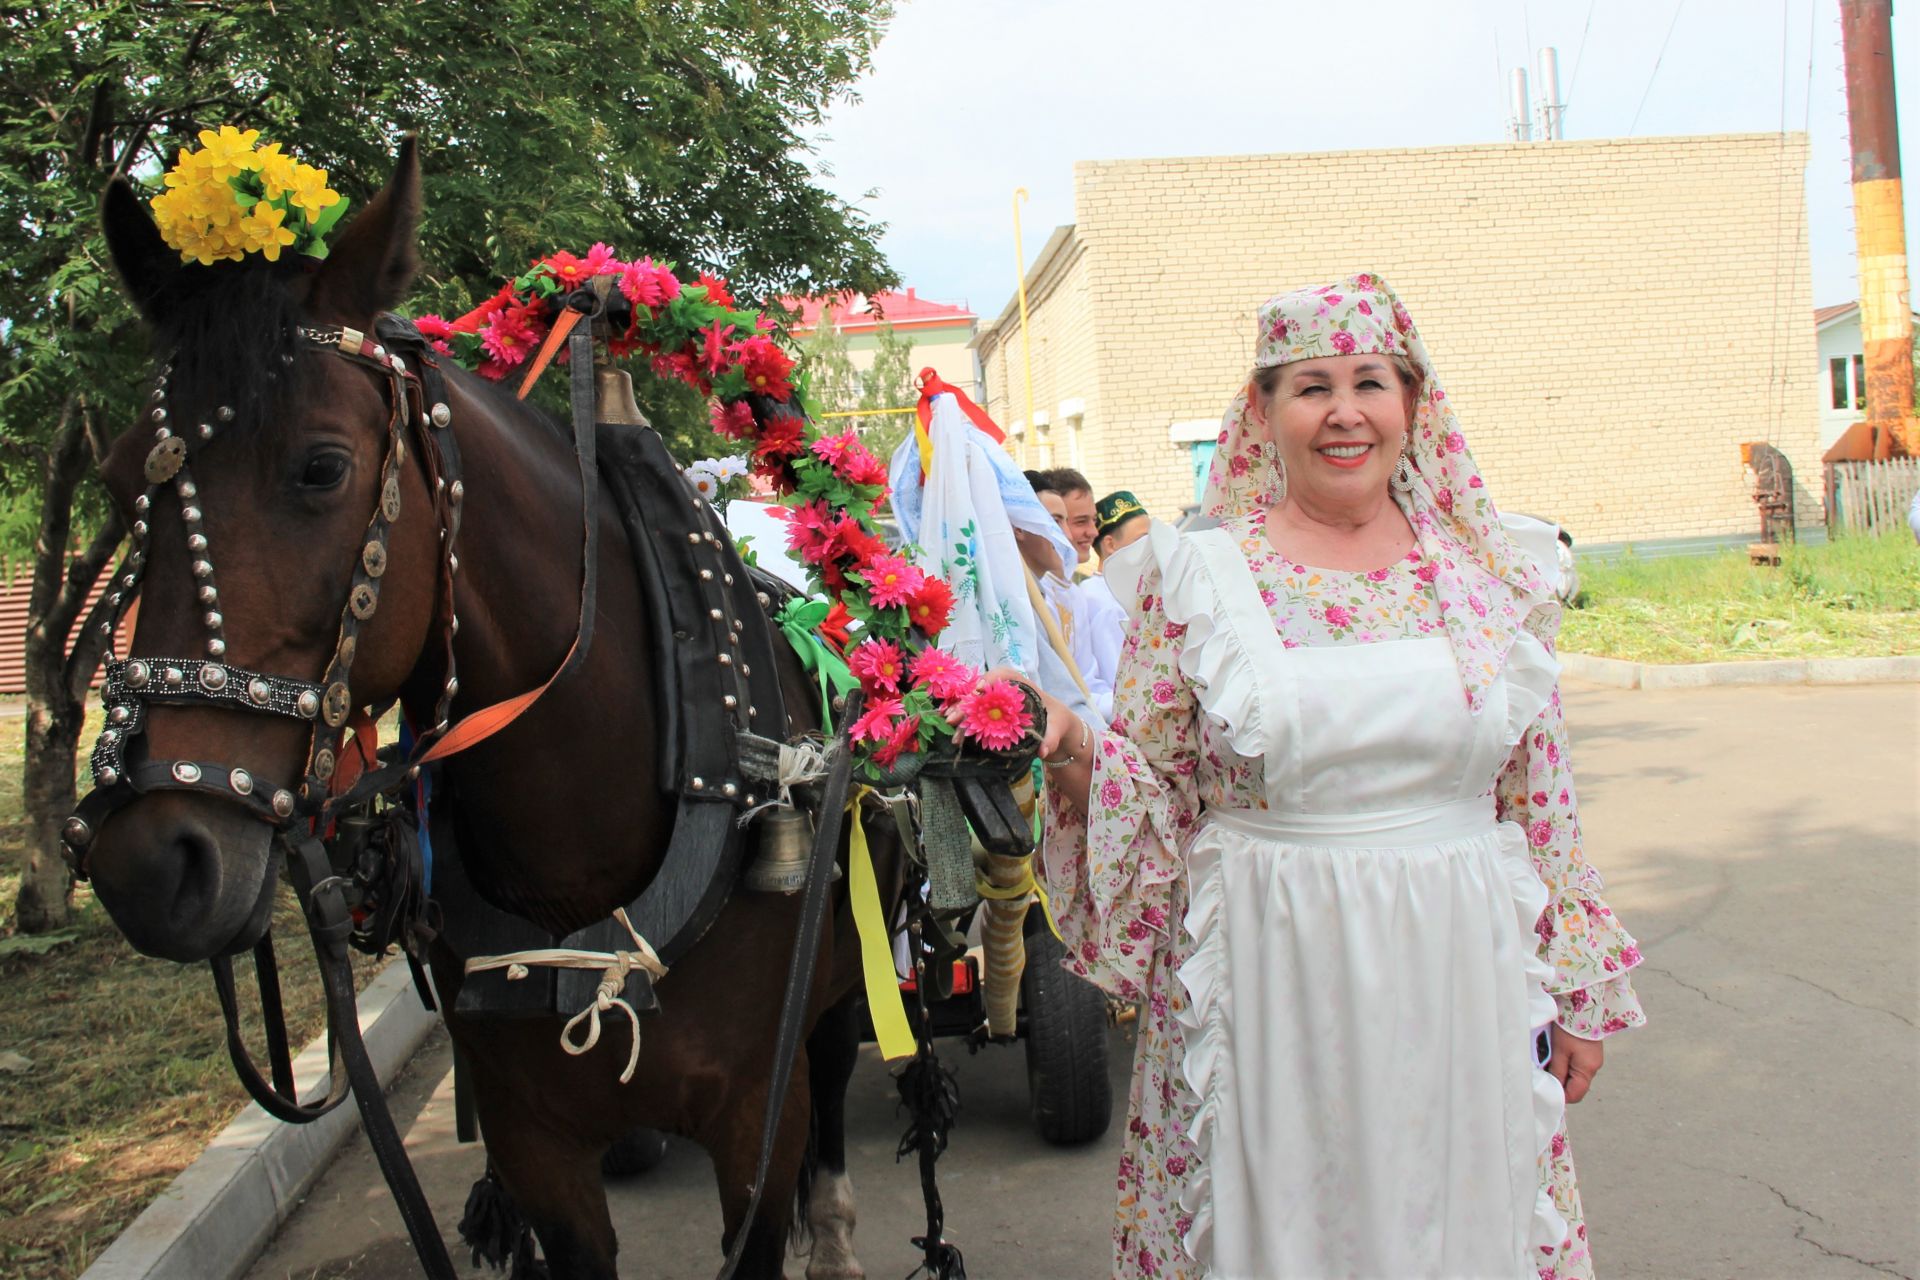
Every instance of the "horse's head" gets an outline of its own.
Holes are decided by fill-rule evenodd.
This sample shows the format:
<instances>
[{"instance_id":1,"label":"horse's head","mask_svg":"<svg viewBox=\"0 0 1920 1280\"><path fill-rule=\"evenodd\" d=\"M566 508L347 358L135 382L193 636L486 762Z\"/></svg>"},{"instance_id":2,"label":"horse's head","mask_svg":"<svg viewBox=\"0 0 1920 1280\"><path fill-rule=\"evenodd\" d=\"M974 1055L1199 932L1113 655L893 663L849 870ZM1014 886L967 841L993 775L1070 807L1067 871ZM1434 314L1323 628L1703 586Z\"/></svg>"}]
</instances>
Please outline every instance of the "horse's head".
<instances>
[{"instance_id":1,"label":"horse's head","mask_svg":"<svg viewBox=\"0 0 1920 1280\"><path fill-rule=\"evenodd\" d=\"M382 485L395 384L372 359L341 359L302 331L341 326L372 332L374 315L398 302L413 276L420 181L414 143L407 140L392 181L340 235L324 263L306 258L183 266L131 189L117 180L104 195L103 216L114 263L158 340L159 384L140 421L119 440L105 466L106 485L131 529L141 598L131 656L146 665L137 679L248 689L262 709L285 701L290 681L318 684L338 675L349 590L364 580L370 519L381 506L406 513L392 522L380 576L377 616L351 623L351 706L392 697L413 670L433 626L441 560L438 525L414 438L407 433L397 492ZM274 821L308 782L313 735L333 718L333 701L309 698L299 714L258 714L236 701L148 702L128 761L146 760L149 781L87 833L86 869L113 919L142 952L183 961L240 951L258 941L270 918ZM151 761L170 764L177 787ZM249 681L234 670L278 678ZM196 666L217 659L215 674Z\"/></svg>"}]
</instances>

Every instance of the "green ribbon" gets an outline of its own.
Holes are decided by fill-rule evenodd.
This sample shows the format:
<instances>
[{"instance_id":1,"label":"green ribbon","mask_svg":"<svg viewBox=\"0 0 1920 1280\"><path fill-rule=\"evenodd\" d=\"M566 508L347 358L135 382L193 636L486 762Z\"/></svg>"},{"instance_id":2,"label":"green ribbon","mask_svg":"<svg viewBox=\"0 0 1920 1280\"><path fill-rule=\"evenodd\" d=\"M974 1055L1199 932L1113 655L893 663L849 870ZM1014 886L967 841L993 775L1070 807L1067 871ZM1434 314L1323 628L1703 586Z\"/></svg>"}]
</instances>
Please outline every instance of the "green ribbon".
<instances>
[{"instance_id":1,"label":"green ribbon","mask_svg":"<svg viewBox=\"0 0 1920 1280\"><path fill-rule=\"evenodd\" d=\"M819 681L822 699L821 710L824 730L832 734L832 698L849 693L859 685L845 661L828 646L817 631L828 615L831 607L823 601L794 597L782 606L775 619L788 643L800 660L804 668Z\"/></svg>"}]
</instances>

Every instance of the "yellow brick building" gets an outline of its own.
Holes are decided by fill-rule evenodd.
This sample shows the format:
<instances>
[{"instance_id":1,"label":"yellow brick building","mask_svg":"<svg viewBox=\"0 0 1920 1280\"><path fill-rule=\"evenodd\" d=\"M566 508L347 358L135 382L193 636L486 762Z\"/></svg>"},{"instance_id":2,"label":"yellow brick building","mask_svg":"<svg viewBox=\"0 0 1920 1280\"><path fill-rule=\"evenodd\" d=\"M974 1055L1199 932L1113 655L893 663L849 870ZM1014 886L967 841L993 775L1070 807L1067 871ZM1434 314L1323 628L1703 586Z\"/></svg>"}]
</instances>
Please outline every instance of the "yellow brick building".
<instances>
[{"instance_id":1,"label":"yellow brick building","mask_svg":"<svg viewBox=\"0 0 1920 1280\"><path fill-rule=\"evenodd\" d=\"M1076 222L1049 239L1028 275L1032 411L1016 302L977 337L990 413L1011 432L1024 466L1077 465L1100 491L1130 487L1160 514L1191 504L1226 402L1250 373L1254 308L1273 293L1370 269L1392 282L1415 316L1499 505L1558 520L1586 544L1722 536L1758 527L1739 444L1770 440L1794 462L1801 524L1819 523L1819 392L1804 200L1805 134L1499 144L1400 150L1084 162L1075 165Z\"/></svg>"}]
</instances>

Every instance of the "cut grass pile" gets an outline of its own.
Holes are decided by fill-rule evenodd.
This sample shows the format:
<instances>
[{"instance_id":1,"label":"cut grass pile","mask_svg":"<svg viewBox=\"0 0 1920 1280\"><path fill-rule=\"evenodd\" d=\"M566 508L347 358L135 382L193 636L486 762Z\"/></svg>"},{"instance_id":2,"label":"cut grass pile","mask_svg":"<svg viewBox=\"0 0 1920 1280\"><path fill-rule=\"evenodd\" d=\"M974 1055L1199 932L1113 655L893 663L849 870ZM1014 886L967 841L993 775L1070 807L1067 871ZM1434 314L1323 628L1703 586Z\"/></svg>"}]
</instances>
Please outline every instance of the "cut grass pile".
<instances>
[{"instance_id":1,"label":"cut grass pile","mask_svg":"<svg viewBox=\"0 0 1920 1280\"><path fill-rule=\"evenodd\" d=\"M64 935L14 936L11 917L22 839L20 800L23 719L0 718L0 867L0 979L7 995L0 1002L0 1275L21 1280L66 1280L77 1276L247 1102L225 1052L221 1020L207 967L148 959L133 952L83 885L76 894L77 922ZM324 1017L314 958L289 892L282 889L275 927L292 1042L298 1048L321 1032ZM238 959L244 1026L257 1028L257 994L251 991L251 962ZM361 986L377 971L378 963L355 959ZM260 1037L249 1036L258 1060L265 1062Z\"/></svg>"},{"instance_id":2,"label":"cut grass pile","mask_svg":"<svg viewBox=\"0 0 1920 1280\"><path fill-rule=\"evenodd\" d=\"M1744 552L1731 551L1709 556L1646 559L1630 555L1609 563L1581 563L1582 605L1566 611L1558 647L1565 652L1645 662L1678 663L1760 659L1888 656L1920 653L1920 549L1905 534L1839 539L1820 546L1786 546L1780 566L1753 566Z\"/></svg>"}]
</instances>

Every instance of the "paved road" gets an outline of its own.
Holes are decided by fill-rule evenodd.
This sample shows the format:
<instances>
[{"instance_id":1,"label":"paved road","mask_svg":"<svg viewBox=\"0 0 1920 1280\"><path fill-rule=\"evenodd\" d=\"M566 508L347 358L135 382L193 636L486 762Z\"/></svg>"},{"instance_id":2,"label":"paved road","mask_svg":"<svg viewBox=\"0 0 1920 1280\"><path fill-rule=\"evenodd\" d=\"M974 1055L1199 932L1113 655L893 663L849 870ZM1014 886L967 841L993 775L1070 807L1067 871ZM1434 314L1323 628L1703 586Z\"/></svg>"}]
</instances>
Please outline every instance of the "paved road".
<instances>
[{"instance_id":1,"label":"paved road","mask_svg":"<svg viewBox=\"0 0 1920 1280\"><path fill-rule=\"evenodd\" d=\"M1589 847L1607 875L1610 900L1649 956L1638 983L1653 1025L1615 1041L1594 1097L1573 1110L1573 1133L1601 1276L1672 1280L1856 1280L1876 1273L1920 1279L1920 988L1920 688L1909 686L1616 691L1570 686L1567 693ZM1047 1149L1026 1130L1020 1050L956 1057L964 1094L962 1123L940 1168L951 1237L964 1247L972 1276L1090 1280L1105 1274L1117 1133L1087 1149ZM407 1276L411 1259L364 1147L355 1139L253 1273L255 1279ZM659 1170L612 1193L627 1275L705 1280L718 1264L719 1216L704 1155L678 1146ZM853 1176L861 1199L860 1255L873 1276L905 1275L915 1261L906 1239L920 1229L917 1183L891 1156L901 1127L885 1072L870 1060L856 1077L850 1111ZM416 1157L448 1237L481 1156L453 1145L446 1047L436 1039L398 1091ZM1130 1043L1123 1029L1113 1035L1115 1087L1121 1091Z\"/></svg>"}]
</instances>

